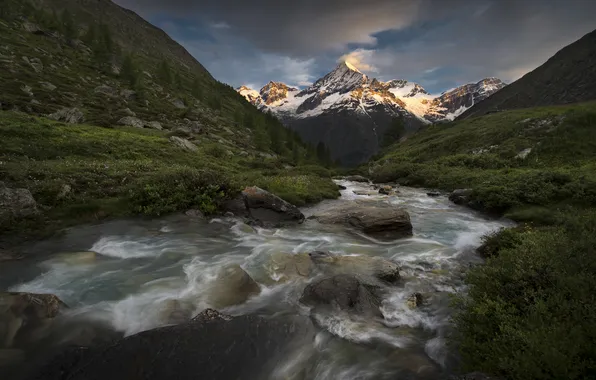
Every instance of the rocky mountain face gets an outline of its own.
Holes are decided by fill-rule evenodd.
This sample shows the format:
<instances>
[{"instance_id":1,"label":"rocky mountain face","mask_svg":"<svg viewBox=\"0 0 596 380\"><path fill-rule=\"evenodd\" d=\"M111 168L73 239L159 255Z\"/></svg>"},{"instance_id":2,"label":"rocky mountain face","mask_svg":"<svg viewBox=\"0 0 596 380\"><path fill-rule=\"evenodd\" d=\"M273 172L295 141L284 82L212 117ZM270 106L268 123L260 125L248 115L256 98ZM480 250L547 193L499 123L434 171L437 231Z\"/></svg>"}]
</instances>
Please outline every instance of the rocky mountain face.
<instances>
[{"instance_id":1,"label":"rocky mountain face","mask_svg":"<svg viewBox=\"0 0 596 380\"><path fill-rule=\"evenodd\" d=\"M511 84L501 91L464 112L459 118L475 117L490 113L512 109L542 106L566 104L580 102L596 99L596 30L595 30L559 51L545 63Z\"/></svg>"},{"instance_id":2,"label":"rocky mountain face","mask_svg":"<svg viewBox=\"0 0 596 380\"><path fill-rule=\"evenodd\" d=\"M435 97L418 84L402 80L380 81L374 78L370 78L348 62L342 62L332 71L303 90L291 87L279 82L270 82L259 91L243 86L236 90L250 102L264 111L270 111L290 127L298 131L302 138L314 144L322 141L329 147L332 157L346 165L355 165L366 161L379 150L379 146L384 134L395 117L404 117L406 132L411 132L426 124L448 120L452 120L468 108L502 88L506 85L497 78L487 78L477 83L465 85Z\"/></svg>"}]
</instances>

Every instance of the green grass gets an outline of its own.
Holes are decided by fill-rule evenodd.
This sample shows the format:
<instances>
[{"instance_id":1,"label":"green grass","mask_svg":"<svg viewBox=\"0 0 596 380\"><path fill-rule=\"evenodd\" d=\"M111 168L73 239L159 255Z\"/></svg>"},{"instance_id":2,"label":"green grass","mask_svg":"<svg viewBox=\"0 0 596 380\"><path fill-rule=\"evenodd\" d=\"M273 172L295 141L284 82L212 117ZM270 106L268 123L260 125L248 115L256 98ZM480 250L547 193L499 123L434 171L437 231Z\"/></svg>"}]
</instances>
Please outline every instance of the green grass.
<instances>
[{"instance_id":1,"label":"green grass","mask_svg":"<svg viewBox=\"0 0 596 380\"><path fill-rule=\"evenodd\" d=\"M15 221L4 221L0 228L7 236L17 234L25 237L49 233L68 225L111 217L138 215L154 216L197 207L206 214L218 213L222 200L236 196L244 186L258 185L297 205L301 205L339 196L336 188L329 176L303 175L301 166L285 170L283 160L230 155L217 144L205 137L198 141L199 151L191 152L178 148L167 139L166 132L134 128L107 128L85 125L71 125L13 112L0 112L0 140L2 144L0 155L0 181L4 181L8 186L29 189L44 211L38 218ZM58 196L66 184L72 191L62 198ZM325 174L327 169L319 168L320 174Z\"/></svg>"},{"instance_id":2,"label":"green grass","mask_svg":"<svg viewBox=\"0 0 596 380\"><path fill-rule=\"evenodd\" d=\"M557 208L571 205L582 207L596 206L596 103L533 109L504 112L445 125L430 126L402 143L395 145L378 162L372 178L379 182L398 181L403 184L453 190L457 188L472 188L474 192L472 197L476 206L482 210L498 214L504 214L521 221L532 221L534 212L538 223L548 221L540 207ZM519 153L528 148L533 149L526 158L516 157Z\"/></svg>"},{"instance_id":3,"label":"green grass","mask_svg":"<svg viewBox=\"0 0 596 380\"><path fill-rule=\"evenodd\" d=\"M471 206L521 222L517 228L502 230L486 237L478 253L487 258L486 264L469 270L467 277L469 292L456 298L455 331L451 341L461 356L462 372L479 371L512 380L596 378L596 328L596 310L593 306L596 285L596 102L582 104L501 112L473 119L428 127L399 144L394 145L372 164L374 180L380 182L396 181L408 185L449 190L468 188L473 189ZM515 157L526 148L533 149L526 158Z\"/></svg>"}]
</instances>

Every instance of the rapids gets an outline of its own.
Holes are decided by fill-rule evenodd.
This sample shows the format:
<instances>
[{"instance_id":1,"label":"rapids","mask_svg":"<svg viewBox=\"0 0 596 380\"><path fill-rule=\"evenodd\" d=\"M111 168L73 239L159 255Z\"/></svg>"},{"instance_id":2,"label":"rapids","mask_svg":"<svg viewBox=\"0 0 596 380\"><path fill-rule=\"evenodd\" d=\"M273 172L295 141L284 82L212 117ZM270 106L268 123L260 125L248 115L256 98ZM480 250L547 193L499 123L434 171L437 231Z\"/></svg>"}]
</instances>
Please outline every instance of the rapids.
<instances>
[{"instance_id":1,"label":"rapids","mask_svg":"<svg viewBox=\"0 0 596 380\"><path fill-rule=\"evenodd\" d=\"M252 228L233 218L218 218L208 221L198 220L179 215L153 220L128 219L71 228L62 235L24 248L27 259L3 265L0 269L0 285L3 290L55 294L71 307L62 318L102 324L125 335L129 335L166 324L164 311L173 299L190 303L195 314L210 306L208 291L219 269L230 264L238 264L260 284L261 293L242 304L219 310L225 314L238 315L250 313L272 314L279 312L308 313L308 309L297 302L308 279L276 283L277 274L267 265L272 253L295 253L326 249L334 254L380 256L400 264L403 284L390 290L382 304L383 321L364 320L340 315L315 316L318 324L324 327L310 347L304 347L304 352L315 352L308 379L431 379L446 376L453 369L454 357L447 347L445 337L450 328L450 294L465 291L463 276L468 265L482 262L473 252L484 234L510 224L507 220L492 220L470 210L450 203L444 196L431 198L421 189L401 188L397 196L359 196L352 191L371 189L368 184L338 181L346 188L339 200L327 201L301 211L307 216L338 202L348 202L361 198L376 198L405 207L410 213L414 230L414 237L390 242L376 240L339 226L323 226L309 219L302 225L277 229ZM406 305L407 297L416 292L423 293L427 302L414 310ZM277 371L282 374L302 365L299 358L288 358L287 363L279 363Z\"/></svg>"}]
</instances>

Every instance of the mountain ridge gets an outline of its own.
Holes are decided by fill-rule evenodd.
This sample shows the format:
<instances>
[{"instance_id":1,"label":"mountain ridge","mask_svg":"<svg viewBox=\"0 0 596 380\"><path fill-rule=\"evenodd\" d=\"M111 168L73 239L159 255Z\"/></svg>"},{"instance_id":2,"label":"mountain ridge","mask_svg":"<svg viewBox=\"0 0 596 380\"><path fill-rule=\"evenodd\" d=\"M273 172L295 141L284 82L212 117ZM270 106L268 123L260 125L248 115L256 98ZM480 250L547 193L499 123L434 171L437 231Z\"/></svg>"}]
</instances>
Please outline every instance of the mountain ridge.
<instances>
[{"instance_id":1,"label":"mountain ridge","mask_svg":"<svg viewBox=\"0 0 596 380\"><path fill-rule=\"evenodd\" d=\"M284 124L298 132L301 137L312 144L324 143L330 150L332 158L350 166L364 162L378 152L385 133L395 118L402 118L406 133L414 132L425 124L452 120L468 108L504 87L504 83L496 78L487 78L475 83L467 84L446 92L438 96L431 95L421 85L401 79L396 79L384 82L366 75L348 62L344 61L339 63L334 69L305 88L299 89L280 82L270 82L258 91L242 85L236 90L251 103L263 111L270 112L281 120Z\"/></svg>"},{"instance_id":2,"label":"mountain ridge","mask_svg":"<svg viewBox=\"0 0 596 380\"><path fill-rule=\"evenodd\" d=\"M596 99L596 37L596 29L572 43L562 48L543 64L514 82L498 93L468 109L459 116L460 119L479 116L489 113L521 108L574 103Z\"/></svg>"}]
</instances>

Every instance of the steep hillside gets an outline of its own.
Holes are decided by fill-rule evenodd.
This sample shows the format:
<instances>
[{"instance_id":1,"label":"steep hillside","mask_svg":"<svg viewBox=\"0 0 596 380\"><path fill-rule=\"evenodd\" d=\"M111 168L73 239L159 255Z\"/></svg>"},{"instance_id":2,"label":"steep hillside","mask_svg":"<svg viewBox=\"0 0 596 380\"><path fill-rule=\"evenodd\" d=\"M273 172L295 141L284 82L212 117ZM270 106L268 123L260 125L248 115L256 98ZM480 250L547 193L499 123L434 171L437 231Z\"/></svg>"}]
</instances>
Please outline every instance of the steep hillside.
<instances>
[{"instance_id":1,"label":"steep hillside","mask_svg":"<svg viewBox=\"0 0 596 380\"><path fill-rule=\"evenodd\" d=\"M15 221L11 204L0 204L0 230L10 235L42 232L45 227L56 228L83 220L134 214L159 214L196 207L206 214L215 212L223 199L235 195L243 185L260 184L292 202L302 204L338 195L328 170L319 166L316 151L302 142L297 134L283 126L277 119L258 110L230 87L218 82L183 48L137 15L108 1L40 0L35 1L5 0L0 5L0 193L9 197L18 189L29 190L38 205L37 212Z\"/></svg>"},{"instance_id":2,"label":"steep hillside","mask_svg":"<svg viewBox=\"0 0 596 380\"><path fill-rule=\"evenodd\" d=\"M389 153L368 168L373 179L445 190L462 189L449 197L457 203L511 218L522 223L515 228L505 229L485 237L478 253L487 259L485 264L472 267L466 275L467 291L456 298L455 329L450 338L460 355L462 371L482 371L497 378L527 380L593 378L596 356L594 351L596 311L591 305L596 283L596 102L581 104L506 111L427 128L393 147Z\"/></svg>"},{"instance_id":3,"label":"steep hillside","mask_svg":"<svg viewBox=\"0 0 596 380\"><path fill-rule=\"evenodd\" d=\"M428 93L420 85L403 80L393 80L386 83L369 77L347 62L342 62L334 70L318 80L312 85L302 90L290 87L280 82L270 82L259 91L242 86L237 91L261 110L270 111L291 128L295 130L306 140L314 144L322 142L329 148L332 158L350 166L364 162L377 153L385 135L396 118L400 118L404 121L405 133L411 133L423 125L435 122L451 120L476 103L502 88L506 84L495 78L488 78L477 83L465 85L444 93L436 97Z\"/></svg>"},{"instance_id":4,"label":"steep hillside","mask_svg":"<svg viewBox=\"0 0 596 380\"><path fill-rule=\"evenodd\" d=\"M521 108L574 103L596 99L596 31L593 31L558 52L544 64L524 76L501 91L463 113L459 118L463 119L483 115L488 113Z\"/></svg>"}]
</instances>

